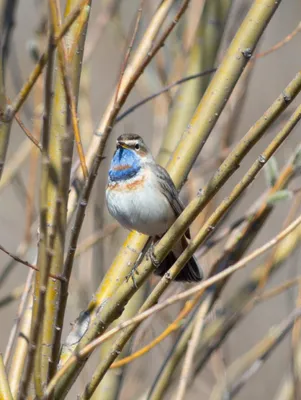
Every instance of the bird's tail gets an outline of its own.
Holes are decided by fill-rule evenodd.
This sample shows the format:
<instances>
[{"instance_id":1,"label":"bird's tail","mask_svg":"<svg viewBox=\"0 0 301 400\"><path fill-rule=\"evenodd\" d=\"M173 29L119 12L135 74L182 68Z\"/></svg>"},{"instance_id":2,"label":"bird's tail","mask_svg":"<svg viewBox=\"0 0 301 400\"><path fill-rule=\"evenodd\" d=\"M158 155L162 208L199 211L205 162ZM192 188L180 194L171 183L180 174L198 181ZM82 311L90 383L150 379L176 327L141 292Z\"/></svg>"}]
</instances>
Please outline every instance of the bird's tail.
<instances>
[{"instance_id":1,"label":"bird's tail","mask_svg":"<svg viewBox=\"0 0 301 400\"><path fill-rule=\"evenodd\" d=\"M196 260L194 256L190 258L190 259L184 267L176 277L174 281L191 282L200 282L203 278L203 273ZM180 245L176 246L177 248L169 253L167 257L165 258L158 268L154 270L155 275L162 276L168 271L175 262L179 255L179 247L181 253L184 248L188 244L184 243L185 237L184 240L181 240L182 244L180 247Z\"/></svg>"}]
</instances>

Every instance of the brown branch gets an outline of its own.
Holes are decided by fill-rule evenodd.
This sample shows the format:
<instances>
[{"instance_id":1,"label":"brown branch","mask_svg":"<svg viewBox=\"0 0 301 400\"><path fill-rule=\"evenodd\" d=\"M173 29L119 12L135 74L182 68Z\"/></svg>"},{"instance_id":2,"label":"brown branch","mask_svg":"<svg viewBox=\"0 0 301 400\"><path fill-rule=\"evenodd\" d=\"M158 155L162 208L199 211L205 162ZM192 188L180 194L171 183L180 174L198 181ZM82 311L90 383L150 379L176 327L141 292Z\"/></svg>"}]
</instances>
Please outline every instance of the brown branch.
<instances>
[{"instance_id":1,"label":"brown branch","mask_svg":"<svg viewBox=\"0 0 301 400\"><path fill-rule=\"evenodd\" d=\"M32 264L27 261L22 259L16 255L12 254L1 245L0 246L0 250L7 254L7 255L13 259L17 262L22 264L38 272L40 271L38 267ZM66 279L62 276L55 275L50 273L49 276L50 277L56 280L62 281L62 283Z\"/></svg>"}]
</instances>

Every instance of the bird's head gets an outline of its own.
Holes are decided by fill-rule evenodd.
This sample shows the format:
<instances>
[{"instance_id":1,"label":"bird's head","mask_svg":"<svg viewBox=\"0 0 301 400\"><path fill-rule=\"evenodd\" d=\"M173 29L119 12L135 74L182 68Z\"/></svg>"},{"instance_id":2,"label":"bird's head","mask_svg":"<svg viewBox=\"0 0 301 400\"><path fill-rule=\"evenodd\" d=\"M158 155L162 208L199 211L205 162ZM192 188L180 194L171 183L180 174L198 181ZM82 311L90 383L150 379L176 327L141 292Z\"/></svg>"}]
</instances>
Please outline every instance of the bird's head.
<instances>
[{"instance_id":1,"label":"bird's head","mask_svg":"<svg viewBox=\"0 0 301 400\"><path fill-rule=\"evenodd\" d=\"M123 134L117 138L116 145L116 150L113 157L109 174L111 180L117 180L128 179L138 173L142 166L147 162L154 162L153 158L150 152L145 144L143 140L139 135L133 134Z\"/></svg>"},{"instance_id":2,"label":"bird's head","mask_svg":"<svg viewBox=\"0 0 301 400\"><path fill-rule=\"evenodd\" d=\"M143 140L139 135L135 134L123 134L117 138L116 145L117 149L120 148L128 149L133 151L137 154L142 157L145 157L149 152L149 151Z\"/></svg>"}]
</instances>

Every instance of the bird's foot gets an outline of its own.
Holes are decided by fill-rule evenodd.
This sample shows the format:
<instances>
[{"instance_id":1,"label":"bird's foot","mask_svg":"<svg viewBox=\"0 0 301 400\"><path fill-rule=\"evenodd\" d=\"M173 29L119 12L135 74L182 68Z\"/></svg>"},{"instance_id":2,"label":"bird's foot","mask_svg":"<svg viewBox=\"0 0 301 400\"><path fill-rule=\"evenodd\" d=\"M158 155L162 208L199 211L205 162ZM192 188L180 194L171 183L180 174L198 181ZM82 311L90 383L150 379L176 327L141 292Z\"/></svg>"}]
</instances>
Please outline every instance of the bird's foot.
<instances>
[{"instance_id":1,"label":"bird's foot","mask_svg":"<svg viewBox=\"0 0 301 400\"><path fill-rule=\"evenodd\" d=\"M157 268L160 266L161 262L157 260L157 259L154 253L154 243L152 243L147 253L147 259L148 257L151 261L154 267Z\"/></svg>"},{"instance_id":2,"label":"bird's foot","mask_svg":"<svg viewBox=\"0 0 301 400\"><path fill-rule=\"evenodd\" d=\"M132 268L130 273L126 276L126 281L129 282L127 281L131 278L136 289L137 287L138 289L137 283L135 278L135 274L139 275L139 273L137 269L141 262L144 254L140 253Z\"/></svg>"},{"instance_id":3,"label":"bird's foot","mask_svg":"<svg viewBox=\"0 0 301 400\"><path fill-rule=\"evenodd\" d=\"M135 278L135 274L139 275L139 272L138 271L134 266L131 271L126 277L126 279L127 283L130 278L131 278L133 282L134 287L137 289L138 289L138 286Z\"/></svg>"}]
</instances>

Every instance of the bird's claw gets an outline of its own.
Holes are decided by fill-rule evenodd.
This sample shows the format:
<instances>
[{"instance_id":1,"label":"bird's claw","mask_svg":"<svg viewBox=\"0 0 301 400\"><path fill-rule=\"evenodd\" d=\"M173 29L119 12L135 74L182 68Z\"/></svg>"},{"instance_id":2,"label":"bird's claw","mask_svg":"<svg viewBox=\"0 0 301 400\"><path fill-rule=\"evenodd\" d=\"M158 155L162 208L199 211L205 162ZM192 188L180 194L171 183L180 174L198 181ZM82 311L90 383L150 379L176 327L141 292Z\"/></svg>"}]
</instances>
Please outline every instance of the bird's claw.
<instances>
[{"instance_id":1,"label":"bird's claw","mask_svg":"<svg viewBox=\"0 0 301 400\"><path fill-rule=\"evenodd\" d=\"M161 262L157 260L157 259L154 253L154 244L152 243L147 253L147 257L149 257L154 267L157 268L160 266Z\"/></svg>"},{"instance_id":2,"label":"bird's claw","mask_svg":"<svg viewBox=\"0 0 301 400\"><path fill-rule=\"evenodd\" d=\"M138 259L135 263L131 271L126 277L126 283L131 278L133 282L135 288L138 289L137 283L135 278L135 274L139 275L139 273L137 269L140 263L139 257Z\"/></svg>"}]
</instances>

